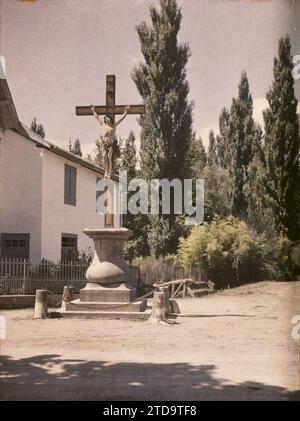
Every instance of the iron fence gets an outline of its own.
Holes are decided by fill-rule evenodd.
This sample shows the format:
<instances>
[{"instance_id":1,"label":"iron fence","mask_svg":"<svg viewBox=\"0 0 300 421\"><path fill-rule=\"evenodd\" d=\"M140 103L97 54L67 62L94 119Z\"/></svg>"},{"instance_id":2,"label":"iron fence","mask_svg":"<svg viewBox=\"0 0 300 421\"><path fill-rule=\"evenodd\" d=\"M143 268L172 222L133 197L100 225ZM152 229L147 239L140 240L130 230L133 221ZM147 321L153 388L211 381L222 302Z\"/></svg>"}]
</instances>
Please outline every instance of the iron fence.
<instances>
[{"instance_id":1,"label":"iron fence","mask_svg":"<svg viewBox=\"0 0 300 421\"><path fill-rule=\"evenodd\" d=\"M90 263L84 262L73 261L55 263L45 260L35 263L29 260L23 259L16 259L0 258L0 294L10 295L15 294L34 294L37 289L45 288L57 294L62 293L65 285L73 286L75 293L85 286L85 273ZM178 279L191 278L195 280L207 280L199 267L183 268L171 262L167 262L160 259L155 260L146 258L142 262L138 262L140 278L143 284L150 287L155 283L163 283Z\"/></svg>"},{"instance_id":2,"label":"iron fence","mask_svg":"<svg viewBox=\"0 0 300 421\"><path fill-rule=\"evenodd\" d=\"M85 274L89 264L80 262L73 261L55 263L45 260L35 263L27 259L7 258L0 258L0 294L35 294L36 289L46 288L55 293L62 293L64 285L72 285L76 291L85 286Z\"/></svg>"}]
</instances>

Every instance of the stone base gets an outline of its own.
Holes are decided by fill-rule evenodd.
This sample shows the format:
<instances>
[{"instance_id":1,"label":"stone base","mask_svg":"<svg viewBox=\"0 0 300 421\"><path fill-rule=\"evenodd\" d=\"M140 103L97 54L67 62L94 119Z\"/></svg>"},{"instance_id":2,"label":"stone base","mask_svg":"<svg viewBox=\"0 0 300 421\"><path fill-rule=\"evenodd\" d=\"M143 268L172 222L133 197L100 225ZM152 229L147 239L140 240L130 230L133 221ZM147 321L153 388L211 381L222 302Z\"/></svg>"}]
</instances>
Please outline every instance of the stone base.
<instances>
[{"instance_id":1,"label":"stone base","mask_svg":"<svg viewBox=\"0 0 300 421\"><path fill-rule=\"evenodd\" d=\"M102 285L94 283L87 283L86 287L80 290L80 298L69 302L64 302L62 307L59 312L63 318L82 318L117 319L140 320L144 320L149 318L151 313L147 308L147 300L143 300L135 301L135 288L128 284L122 284Z\"/></svg>"},{"instance_id":2,"label":"stone base","mask_svg":"<svg viewBox=\"0 0 300 421\"><path fill-rule=\"evenodd\" d=\"M70 311L60 310L60 314L63 318L98 319L111 319L124 320L141 321L149 319L151 315L151 310L147 310L142 312L124 311Z\"/></svg>"},{"instance_id":3,"label":"stone base","mask_svg":"<svg viewBox=\"0 0 300 421\"><path fill-rule=\"evenodd\" d=\"M84 288L80 290L80 302L122 302L127 303L133 301L135 298L135 288L127 284L122 284L114 285L116 284L108 285L104 286L96 283L88 283Z\"/></svg>"},{"instance_id":4,"label":"stone base","mask_svg":"<svg viewBox=\"0 0 300 421\"><path fill-rule=\"evenodd\" d=\"M128 302L127 303L119 302L83 302L78 299L70 302L66 302L65 307L65 311L107 311L112 312L110 311L133 312L142 312L146 310L147 304L147 300L136 301L132 303Z\"/></svg>"},{"instance_id":5,"label":"stone base","mask_svg":"<svg viewBox=\"0 0 300 421\"><path fill-rule=\"evenodd\" d=\"M60 313L63 317L95 318L134 319L144 319L149 317L150 313L146 308L147 304L147 300L142 300L135 302L135 296L136 288L132 285L137 283L138 277L138 273L137 268L132 268L128 266L124 259L123 252L123 247L124 243L133 233L126 228L106 228L102 229L85 229L84 233L94 240L95 250L93 259L86 273L87 284L84 288L80 290L80 299L63 303Z\"/></svg>"}]
</instances>

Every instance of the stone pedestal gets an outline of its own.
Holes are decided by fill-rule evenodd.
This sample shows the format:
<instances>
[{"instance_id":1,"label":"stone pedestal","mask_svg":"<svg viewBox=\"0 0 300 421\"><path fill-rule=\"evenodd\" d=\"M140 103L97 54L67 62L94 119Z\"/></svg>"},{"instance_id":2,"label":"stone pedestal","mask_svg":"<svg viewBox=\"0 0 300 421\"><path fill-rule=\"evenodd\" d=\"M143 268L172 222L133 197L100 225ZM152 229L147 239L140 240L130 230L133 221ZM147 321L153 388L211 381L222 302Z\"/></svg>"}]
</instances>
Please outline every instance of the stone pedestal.
<instances>
[{"instance_id":1,"label":"stone pedestal","mask_svg":"<svg viewBox=\"0 0 300 421\"><path fill-rule=\"evenodd\" d=\"M139 319L147 319L150 315L150 311L146 310L147 304L146 300L135 301L136 295L136 289L134 285L134 271L126 263L123 256L123 246L125 241L132 235L131 231L125 228L107 228L103 229L85 229L84 233L93 239L95 248L94 258L86 273L87 284L84 288L80 290L80 299L66 303L66 308L61 310L62 317L101 318L116 318Z\"/></svg>"}]
</instances>

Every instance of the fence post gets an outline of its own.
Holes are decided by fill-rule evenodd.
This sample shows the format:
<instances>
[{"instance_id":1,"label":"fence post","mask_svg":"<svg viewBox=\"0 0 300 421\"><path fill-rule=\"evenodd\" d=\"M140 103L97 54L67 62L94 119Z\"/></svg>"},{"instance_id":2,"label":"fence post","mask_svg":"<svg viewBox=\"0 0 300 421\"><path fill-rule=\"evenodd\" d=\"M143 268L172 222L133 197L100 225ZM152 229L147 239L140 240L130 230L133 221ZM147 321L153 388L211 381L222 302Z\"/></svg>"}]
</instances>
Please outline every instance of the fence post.
<instances>
[{"instance_id":1,"label":"fence post","mask_svg":"<svg viewBox=\"0 0 300 421\"><path fill-rule=\"evenodd\" d=\"M43 319L47 317L48 304L47 299L47 290L36 290L35 306L34 310L34 314L33 318L36 319Z\"/></svg>"}]
</instances>

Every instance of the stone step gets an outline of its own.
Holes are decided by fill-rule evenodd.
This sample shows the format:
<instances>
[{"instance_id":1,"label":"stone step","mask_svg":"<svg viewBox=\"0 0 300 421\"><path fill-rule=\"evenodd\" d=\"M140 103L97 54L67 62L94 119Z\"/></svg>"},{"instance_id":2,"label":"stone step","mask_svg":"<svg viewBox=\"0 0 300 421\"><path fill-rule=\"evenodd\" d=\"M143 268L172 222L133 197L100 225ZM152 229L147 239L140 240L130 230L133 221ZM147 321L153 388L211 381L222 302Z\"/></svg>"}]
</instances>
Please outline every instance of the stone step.
<instances>
[{"instance_id":1,"label":"stone step","mask_svg":"<svg viewBox=\"0 0 300 421\"><path fill-rule=\"evenodd\" d=\"M84 302L80 301L80 298L71 302L65 302L64 310L69 311L90 311L95 312L93 311L126 312L142 312L146 310L147 304L147 300L143 300L137 301L133 303L113 302L94 302L96 301Z\"/></svg>"},{"instance_id":2,"label":"stone step","mask_svg":"<svg viewBox=\"0 0 300 421\"><path fill-rule=\"evenodd\" d=\"M151 315L151 310L147 310L142 312L127 312L119 311L121 312L113 311L72 311L60 310L59 313L64 318L69 318L92 319L109 319L126 320L141 321L149 319Z\"/></svg>"}]
</instances>

